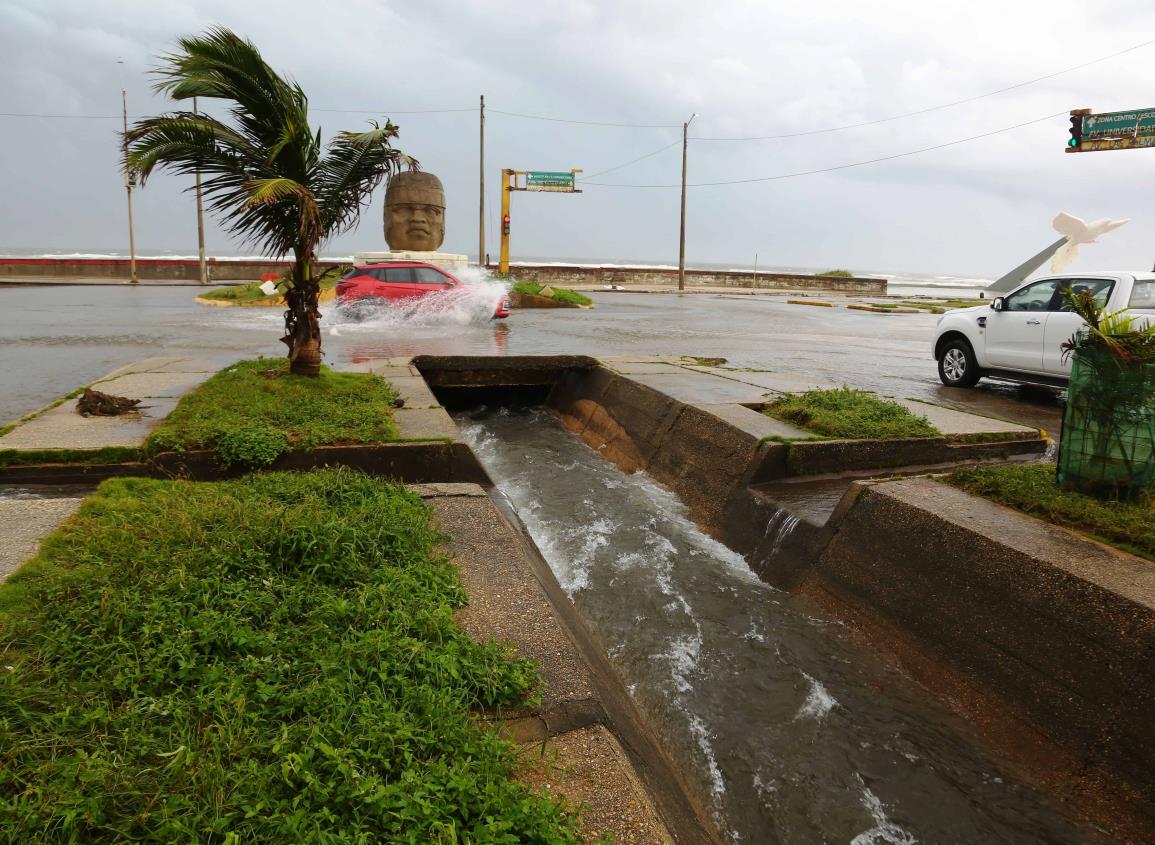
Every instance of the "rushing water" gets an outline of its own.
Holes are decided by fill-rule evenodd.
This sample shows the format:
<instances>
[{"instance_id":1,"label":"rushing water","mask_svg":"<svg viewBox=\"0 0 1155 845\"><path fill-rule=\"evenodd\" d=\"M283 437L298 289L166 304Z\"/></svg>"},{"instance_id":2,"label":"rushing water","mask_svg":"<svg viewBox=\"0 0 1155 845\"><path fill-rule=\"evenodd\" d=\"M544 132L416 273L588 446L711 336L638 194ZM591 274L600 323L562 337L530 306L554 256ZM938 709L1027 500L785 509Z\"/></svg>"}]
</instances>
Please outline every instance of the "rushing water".
<instances>
[{"instance_id":1,"label":"rushing water","mask_svg":"<svg viewBox=\"0 0 1155 845\"><path fill-rule=\"evenodd\" d=\"M675 496L642 473L624 475L564 429L549 411L482 408L459 416L458 423L500 489L508 496L564 588L600 639L637 702L710 803L719 824L731 840L755 843L890 845L918 843L1080 843L1109 841L1104 835L1065 819L1056 803L1002 773L966 739L967 726L933 703L923 690L849 640L839 623L808 614L788 595L759 582L740 556L698 531Z\"/></svg>"}]
</instances>

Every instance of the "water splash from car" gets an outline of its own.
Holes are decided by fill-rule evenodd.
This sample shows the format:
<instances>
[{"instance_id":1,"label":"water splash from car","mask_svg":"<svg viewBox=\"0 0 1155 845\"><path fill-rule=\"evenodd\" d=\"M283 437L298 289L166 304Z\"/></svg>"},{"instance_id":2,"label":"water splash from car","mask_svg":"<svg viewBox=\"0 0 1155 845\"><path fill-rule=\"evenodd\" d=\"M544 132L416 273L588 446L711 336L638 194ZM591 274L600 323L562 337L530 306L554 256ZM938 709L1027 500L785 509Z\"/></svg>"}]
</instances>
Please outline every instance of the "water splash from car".
<instances>
[{"instance_id":1,"label":"water splash from car","mask_svg":"<svg viewBox=\"0 0 1155 845\"><path fill-rule=\"evenodd\" d=\"M452 288L434 291L422 296L398 300L370 299L332 306L323 316L330 335L338 336L356 333L376 333L410 327L463 326L488 323L509 293L509 285L492 279L489 272L470 266L454 274L462 283Z\"/></svg>"}]
</instances>

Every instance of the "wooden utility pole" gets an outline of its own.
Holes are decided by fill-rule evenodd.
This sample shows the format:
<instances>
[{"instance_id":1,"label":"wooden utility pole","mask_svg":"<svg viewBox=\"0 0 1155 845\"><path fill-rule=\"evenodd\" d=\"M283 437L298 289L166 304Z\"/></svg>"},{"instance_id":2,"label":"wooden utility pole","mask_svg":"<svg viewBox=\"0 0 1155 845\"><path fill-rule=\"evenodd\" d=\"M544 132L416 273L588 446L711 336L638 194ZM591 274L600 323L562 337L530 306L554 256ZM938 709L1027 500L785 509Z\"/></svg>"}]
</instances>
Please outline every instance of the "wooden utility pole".
<instances>
[{"instance_id":1,"label":"wooden utility pole","mask_svg":"<svg viewBox=\"0 0 1155 845\"><path fill-rule=\"evenodd\" d=\"M199 259L199 273L200 283L203 285L208 283L208 277L205 244L200 168L195 172L195 183L197 218ZM194 114L198 112L197 105L197 98L193 97L193 108Z\"/></svg>"},{"instance_id":2,"label":"wooden utility pole","mask_svg":"<svg viewBox=\"0 0 1155 845\"><path fill-rule=\"evenodd\" d=\"M127 98L126 91L122 88L122 107L124 136L122 136L123 142L124 181L126 189L130 250L130 280L133 284L139 282L136 270L136 260L132 201L132 190L135 179L129 172L127 160L128 151L127 130Z\"/></svg>"},{"instance_id":3,"label":"wooden utility pole","mask_svg":"<svg viewBox=\"0 0 1155 845\"><path fill-rule=\"evenodd\" d=\"M478 262L480 267L484 268L486 264L485 213L485 104L484 95L480 95L480 117L479 121L480 129L479 164L479 245Z\"/></svg>"},{"instance_id":4,"label":"wooden utility pole","mask_svg":"<svg viewBox=\"0 0 1155 845\"><path fill-rule=\"evenodd\" d=\"M685 290L685 238L686 204L687 162L688 142L688 127L696 115L695 112L683 125L683 146L681 192L680 238L679 247L679 265L678 288L680 292Z\"/></svg>"},{"instance_id":5,"label":"wooden utility pole","mask_svg":"<svg viewBox=\"0 0 1155 845\"><path fill-rule=\"evenodd\" d=\"M502 169L501 201L501 226L500 259L499 269L502 274L507 274L509 270L510 197L510 178L513 172L511 169Z\"/></svg>"}]
</instances>

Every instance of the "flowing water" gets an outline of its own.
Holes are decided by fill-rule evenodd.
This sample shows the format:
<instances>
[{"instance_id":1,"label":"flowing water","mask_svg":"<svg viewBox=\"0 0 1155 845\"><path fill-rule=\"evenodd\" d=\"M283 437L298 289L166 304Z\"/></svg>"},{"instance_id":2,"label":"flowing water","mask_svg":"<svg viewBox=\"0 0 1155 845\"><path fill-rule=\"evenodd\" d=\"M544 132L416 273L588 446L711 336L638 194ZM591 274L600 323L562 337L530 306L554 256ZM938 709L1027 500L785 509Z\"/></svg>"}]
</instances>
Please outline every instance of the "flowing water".
<instances>
[{"instance_id":1,"label":"flowing water","mask_svg":"<svg viewBox=\"0 0 1155 845\"><path fill-rule=\"evenodd\" d=\"M967 740L967 727L896 670L852 642L837 622L809 614L791 597L760 582L739 555L698 531L675 496L642 473L626 476L566 430L547 409L480 409L458 415L459 426L501 491L508 496L560 582L607 651L635 699L680 765L693 777L729 840L755 843L891 845L918 843L1081 843L1110 841L1106 836L1068 820L1055 802L1001 772ZM787 535L791 519L784 515L772 529Z\"/></svg>"}]
</instances>

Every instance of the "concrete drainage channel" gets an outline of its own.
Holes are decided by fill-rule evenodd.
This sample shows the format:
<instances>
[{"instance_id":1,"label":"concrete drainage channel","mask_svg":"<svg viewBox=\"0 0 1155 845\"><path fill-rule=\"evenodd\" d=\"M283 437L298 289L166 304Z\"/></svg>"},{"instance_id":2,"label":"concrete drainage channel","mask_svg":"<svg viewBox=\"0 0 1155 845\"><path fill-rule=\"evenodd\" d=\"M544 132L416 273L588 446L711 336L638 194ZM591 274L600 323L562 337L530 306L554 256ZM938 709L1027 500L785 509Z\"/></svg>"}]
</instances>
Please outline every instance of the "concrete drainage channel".
<instances>
[{"instance_id":1,"label":"concrete drainage channel","mask_svg":"<svg viewBox=\"0 0 1155 845\"><path fill-rule=\"evenodd\" d=\"M948 651L969 618L988 620L993 587L977 590L957 571L952 602L937 600L943 584L920 580L916 558L934 557L927 531L959 531L878 506L892 485L907 485L906 507L917 508L928 479L869 484L862 479L925 472L967 462L1038 455L1046 446L1039 433L1017 427L915 443L771 442L776 423L754 410L767 392L721 376L654 361L557 356L525 358L416 358L413 363L458 424L495 486L492 494L535 544L569 601L606 655L668 754L700 804L727 839L760 842L1073 842L1146 841L1152 829L1141 805L1150 787L1138 763L1150 760L1150 745L1107 753L1112 733L1134 738L1132 710L1143 701L1151 660L1146 639L1124 670L1139 670L1127 691L1136 704L1118 705L1095 726L1054 660L1052 683L1008 685L994 660L952 659ZM1039 644L1030 619L981 633L988 653L1022 653ZM1083 640L1099 620L1082 621L1073 635L1050 626L1052 654L1069 635ZM951 639L938 637L930 614L951 613ZM893 542L918 548L886 548L890 520L907 521ZM1095 641L1100 656L1121 645L1104 629ZM1051 598L1086 588L1051 579ZM1099 615L1120 621L1126 602L1121 599ZM886 602L889 584L900 598L904 616ZM1048 713L1025 699L1048 694ZM1027 588L1003 606L1023 606ZM1127 631L1147 630L1142 613ZM862 559L877 556L875 572Z\"/></svg>"}]
</instances>

